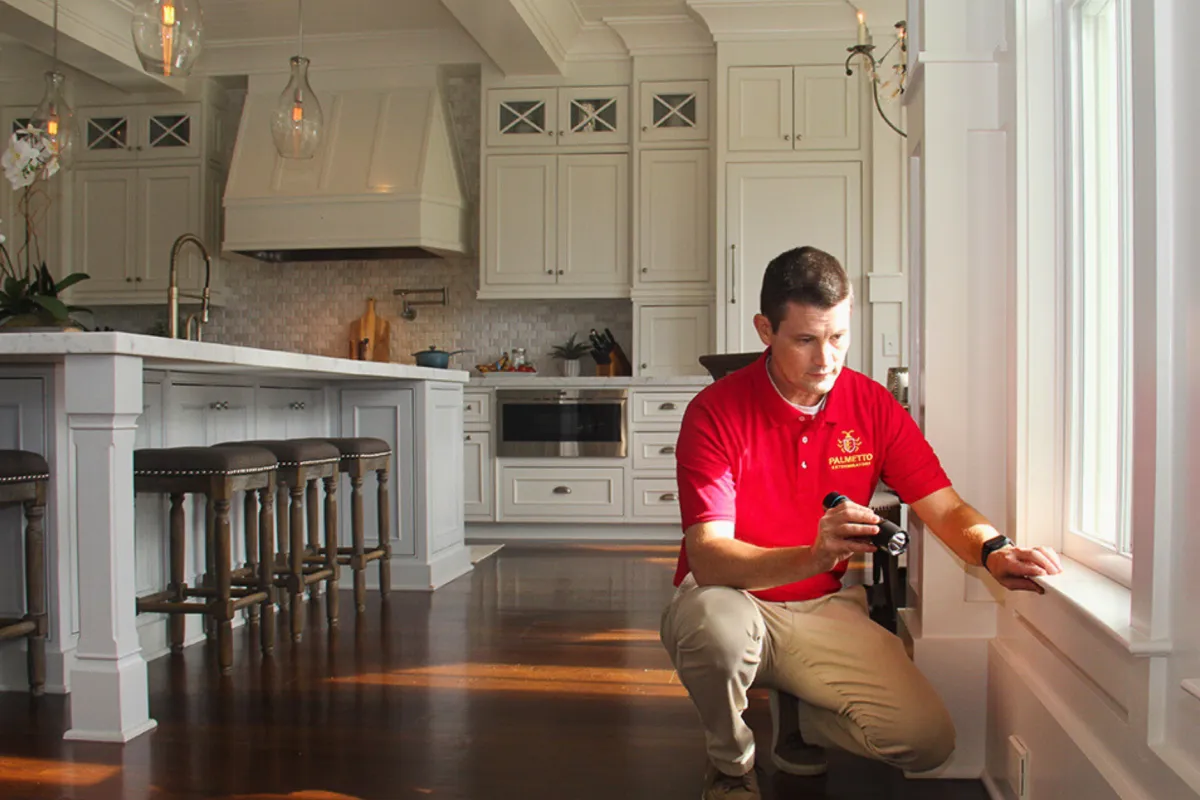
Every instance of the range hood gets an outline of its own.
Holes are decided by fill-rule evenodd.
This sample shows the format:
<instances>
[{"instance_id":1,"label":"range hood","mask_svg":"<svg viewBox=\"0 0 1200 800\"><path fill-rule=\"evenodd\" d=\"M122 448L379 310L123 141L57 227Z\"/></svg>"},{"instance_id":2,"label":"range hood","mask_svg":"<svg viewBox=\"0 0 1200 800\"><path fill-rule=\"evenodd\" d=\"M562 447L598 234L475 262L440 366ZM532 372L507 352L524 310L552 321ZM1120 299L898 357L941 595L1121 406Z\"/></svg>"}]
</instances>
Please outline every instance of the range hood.
<instances>
[{"instance_id":1,"label":"range hood","mask_svg":"<svg viewBox=\"0 0 1200 800\"><path fill-rule=\"evenodd\" d=\"M467 210L446 108L435 75L415 85L316 90L325 115L324 139L316 157L308 160L282 159L276 152L270 132L270 117L279 99L279 89L258 92L252 83L244 106L224 196L225 219L223 249L266 261L320 261L439 257L466 253Z\"/></svg>"}]
</instances>

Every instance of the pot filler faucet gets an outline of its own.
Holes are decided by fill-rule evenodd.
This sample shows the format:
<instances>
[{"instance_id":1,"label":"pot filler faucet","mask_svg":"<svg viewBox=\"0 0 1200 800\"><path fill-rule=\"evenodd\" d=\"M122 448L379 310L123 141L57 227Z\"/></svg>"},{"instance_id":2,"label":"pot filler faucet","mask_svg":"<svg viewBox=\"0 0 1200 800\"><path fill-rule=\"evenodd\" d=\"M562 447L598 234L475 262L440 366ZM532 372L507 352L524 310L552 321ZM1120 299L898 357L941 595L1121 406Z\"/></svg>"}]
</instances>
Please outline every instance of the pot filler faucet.
<instances>
[{"instance_id":1,"label":"pot filler faucet","mask_svg":"<svg viewBox=\"0 0 1200 800\"><path fill-rule=\"evenodd\" d=\"M192 314L187 318L184 335L184 339L192 339L192 323L196 322L194 339L201 340L202 326L209 322L211 267L211 258L202 240L192 233L185 233L177 238L172 246L170 260L168 295L168 336L173 339L179 338L178 324L179 310L179 297L201 300L201 309L199 314ZM189 243L194 244L201 252L205 261L205 282L201 294L180 294L178 286L178 257L184 246Z\"/></svg>"}]
</instances>

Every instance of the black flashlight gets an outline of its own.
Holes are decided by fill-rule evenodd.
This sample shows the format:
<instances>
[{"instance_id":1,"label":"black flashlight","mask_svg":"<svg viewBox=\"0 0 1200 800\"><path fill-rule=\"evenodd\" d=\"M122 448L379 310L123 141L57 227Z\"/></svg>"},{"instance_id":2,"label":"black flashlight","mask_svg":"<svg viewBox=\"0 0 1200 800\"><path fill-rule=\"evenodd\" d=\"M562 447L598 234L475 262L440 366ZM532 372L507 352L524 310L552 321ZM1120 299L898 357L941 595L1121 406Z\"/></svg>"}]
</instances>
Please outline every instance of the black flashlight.
<instances>
[{"instance_id":1,"label":"black flashlight","mask_svg":"<svg viewBox=\"0 0 1200 800\"><path fill-rule=\"evenodd\" d=\"M870 538L872 542L876 547L896 556L902 554L907 549L908 537L906 532L888 520L881 518L877 525L879 532ZM823 499L823 504L826 509L832 509L849 499L838 492L831 492Z\"/></svg>"}]
</instances>

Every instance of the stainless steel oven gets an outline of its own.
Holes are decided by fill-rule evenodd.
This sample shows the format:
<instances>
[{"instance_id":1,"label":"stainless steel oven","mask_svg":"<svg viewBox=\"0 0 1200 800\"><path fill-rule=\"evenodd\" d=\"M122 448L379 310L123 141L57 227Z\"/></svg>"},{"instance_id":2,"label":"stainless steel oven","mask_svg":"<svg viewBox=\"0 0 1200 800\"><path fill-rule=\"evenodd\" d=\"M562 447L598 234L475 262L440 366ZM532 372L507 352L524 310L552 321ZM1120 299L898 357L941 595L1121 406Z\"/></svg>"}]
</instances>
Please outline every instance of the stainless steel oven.
<instances>
[{"instance_id":1,"label":"stainless steel oven","mask_svg":"<svg viewBox=\"0 0 1200 800\"><path fill-rule=\"evenodd\" d=\"M558 389L520 390L498 389L497 394L498 422L497 455L503 457L603 457L624 458L627 451L626 429L627 407L627 391L618 389Z\"/></svg>"}]
</instances>

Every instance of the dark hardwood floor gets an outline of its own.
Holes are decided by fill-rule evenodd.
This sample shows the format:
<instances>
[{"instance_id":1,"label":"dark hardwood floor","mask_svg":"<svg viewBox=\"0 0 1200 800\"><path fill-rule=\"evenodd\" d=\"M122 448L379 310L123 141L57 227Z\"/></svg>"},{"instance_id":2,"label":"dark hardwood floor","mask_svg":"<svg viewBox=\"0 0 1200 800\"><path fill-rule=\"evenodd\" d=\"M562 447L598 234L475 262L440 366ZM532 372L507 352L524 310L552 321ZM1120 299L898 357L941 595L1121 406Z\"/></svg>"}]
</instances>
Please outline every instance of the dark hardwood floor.
<instances>
[{"instance_id":1,"label":"dark hardwood floor","mask_svg":"<svg viewBox=\"0 0 1200 800\"><path fill-rule=\"evenodd\" d=\"M340 628L328 631L319 603L309 603L305 641L295 646L281 640L273 659L262 660L249 628L239 629L234 674L224 680L215 674L212 647L195 645L181 658L164 657L150 663L151 711L160 727L126 746L62 742L67 713L64 698L0 694L0 797L9 800L269 800L401 800L408 798L496 800L693 800L699 796L704 765L703 739L694 710L671 670L657 635L660 612L669 595L675 550L657 547L508 547L465 577L433 593L395 593L384 606L373 595L367 613L355 620L346 596ZM776 774L766 764L761 779L766 799L987 800L982 785L973 781L907 781L893 768L835 753L827 776L803 779ZM766 752L770 724L765 699L757 695L747 714Z\"/></svg>"}]
</instances>

